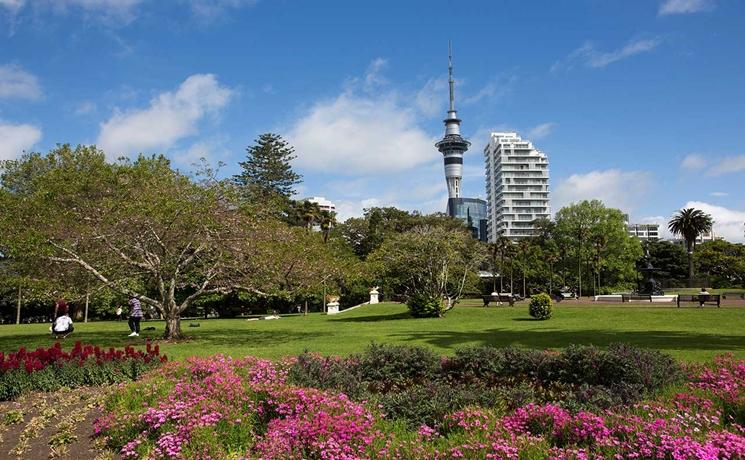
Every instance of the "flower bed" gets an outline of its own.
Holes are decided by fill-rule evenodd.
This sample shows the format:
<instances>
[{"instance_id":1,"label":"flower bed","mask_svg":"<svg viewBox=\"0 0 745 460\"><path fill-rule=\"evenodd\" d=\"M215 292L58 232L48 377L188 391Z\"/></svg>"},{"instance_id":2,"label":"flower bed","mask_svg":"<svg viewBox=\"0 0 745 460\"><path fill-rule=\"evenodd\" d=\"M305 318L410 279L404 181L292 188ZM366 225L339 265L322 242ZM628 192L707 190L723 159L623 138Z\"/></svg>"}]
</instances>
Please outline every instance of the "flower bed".
<instances>
[{"instance_id":1,"label":"flower bed","mask_svg":"<svg viewBox=\"0 0 745 460\"><path fill-rule=\"evenodd\" d=\"M5 354L0 352L0 400L8 400L28 391L52 391L62 387L74 387L82 385L94 385L107 384L137 379L144 372L166 361L166 356L161 356L158 345L152 346L148 341L145 351L140 351L128 346L121 350L113 348L105 350L97 346L87 345L76 342L70 352L64 351L58 341L53 346L30 351L21 348L16 352Z\"/></svg>"},{"instance_id":2,"label":"flower bed","mask_svg":"<svg viewBox=\"0 0 745 460\"><path fill-rule=\"evenodd\" d=\"M295 386L287 378L298 361L292 358L275 363L255 358L235 359L217 356L209 358L191 358L185 363L172 363L136 383L121 386L107 402L106 414L95 423L95 432L126 458L280 458L295 459L416 458L617 458L726 459L745 458L745 432L736 416L742 412L745 381L745 362L722 357L706 368L688 369L687 382L647 401L596 411L576 410L561 403L532 403L510 410L509 405L471 406L445 414L437 421L414 428L385 413L376 402L352 399L342 392ZM344 360L337 358L327 361L330 369ZM397 371L403 382L414 377L402 375Z\"/></svg>"}]
</instances>

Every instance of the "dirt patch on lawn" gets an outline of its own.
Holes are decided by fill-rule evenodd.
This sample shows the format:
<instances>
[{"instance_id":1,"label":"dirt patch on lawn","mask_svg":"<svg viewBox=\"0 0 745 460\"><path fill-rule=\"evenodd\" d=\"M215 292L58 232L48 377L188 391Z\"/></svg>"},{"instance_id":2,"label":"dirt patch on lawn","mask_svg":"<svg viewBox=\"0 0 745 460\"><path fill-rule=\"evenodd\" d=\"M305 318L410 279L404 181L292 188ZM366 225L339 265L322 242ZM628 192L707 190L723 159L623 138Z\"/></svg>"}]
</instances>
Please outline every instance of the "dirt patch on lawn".
<instances>
[{"instance_id":1,"label":"dirt patch on lawn","mask_svg":"<svg viewBox=\"0 0 745 460\"><path fill-rule=\"evenodd\" d=\"M97 439L93 438L93 421L101 415L103 399L114 389L110 387L83 387L85 388L64 389L51 393L29 393L13 401L0 402L0 459L94 459L99 460L120 458L116 454L106 449Z\"/></svg>"}]
</instances>

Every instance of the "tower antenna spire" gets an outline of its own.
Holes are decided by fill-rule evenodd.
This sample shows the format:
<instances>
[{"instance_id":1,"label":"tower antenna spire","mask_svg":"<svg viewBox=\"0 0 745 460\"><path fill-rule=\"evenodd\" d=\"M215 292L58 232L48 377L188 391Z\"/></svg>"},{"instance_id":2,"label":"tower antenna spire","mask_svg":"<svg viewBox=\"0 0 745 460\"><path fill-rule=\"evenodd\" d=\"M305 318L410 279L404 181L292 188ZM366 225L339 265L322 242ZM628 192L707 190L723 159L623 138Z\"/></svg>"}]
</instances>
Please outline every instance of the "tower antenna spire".
<instances>
[{"instance_id":1,"label":"tower antenna spire","mask_svg":"<svg viewBox=\"0 0 745 460\"><path fill-rule=\"evenodd\" d=\"M454 83L453 76L452 53L452 47L450 39L448 42L449 56L449 103L450 103L449 107L449 111L452 112L454 111Z\"/></svg>"}]
</instances>

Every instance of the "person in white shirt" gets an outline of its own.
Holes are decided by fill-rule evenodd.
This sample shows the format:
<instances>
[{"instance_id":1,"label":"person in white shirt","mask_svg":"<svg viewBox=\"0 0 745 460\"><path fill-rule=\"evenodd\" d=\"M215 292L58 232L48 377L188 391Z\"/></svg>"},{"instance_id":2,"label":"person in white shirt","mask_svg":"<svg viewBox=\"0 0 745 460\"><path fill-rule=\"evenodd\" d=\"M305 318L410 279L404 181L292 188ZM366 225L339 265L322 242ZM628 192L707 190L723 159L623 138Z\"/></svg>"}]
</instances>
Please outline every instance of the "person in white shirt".
<instances>
[{"instance_id":1,"label":"person in white shirt","mask_svg":"<svg viewBox=\"0 0 745 460\"><path fill-rule=\"evenodd\" d=\"M52 333L57 338L64 338L68 335L74 331L73 323L69 315L66 312L61 315L55 320Z\"/></svg>"},{"instance_id":2,"label":"person in white shirt","mask_svg":"<svg viewBox=\"0 0 745 460\"><path fill-rule=\"evenodd\" d=\"M710 294L705 287L702 287L699 293L697 294L700 296L699 299L700 307L703 307L704 305L704 301L701 296L709 296ZM703 299L708 299L707 297L703 297Z\"/></svg>"}]
</instances>

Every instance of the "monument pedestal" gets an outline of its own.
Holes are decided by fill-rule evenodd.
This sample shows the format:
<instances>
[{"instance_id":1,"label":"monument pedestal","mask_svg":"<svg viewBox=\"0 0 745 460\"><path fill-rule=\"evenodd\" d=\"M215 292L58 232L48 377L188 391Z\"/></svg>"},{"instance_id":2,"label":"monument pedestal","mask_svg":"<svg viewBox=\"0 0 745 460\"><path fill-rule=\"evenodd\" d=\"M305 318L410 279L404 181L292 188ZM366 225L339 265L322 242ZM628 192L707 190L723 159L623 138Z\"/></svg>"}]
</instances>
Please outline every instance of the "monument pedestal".
<instances>
[{"instance_id":1,"label":"monument pedestal","mask_svg":"<svg viewBox=\"0 0 745 460\"><path fill-rule=\"evenodd\" d=\"M378 304L379 302L379 293L376 286L370 292L370 299L369 304Z\"/></svg>"},{"instance_id":2,"label":"monument pedestal","mask_svg":"<svg viewBox=\"0 0 745 460\"><path fill-rule=\"evenodd\" d=\"M330 315L334 315L339 313L339 302L333 301L335 302L329 302L327 305L327 314Z\"/></svg>"}]
</instances>

